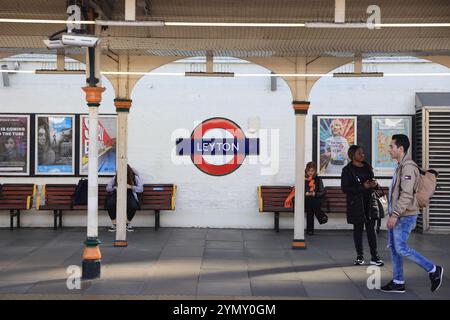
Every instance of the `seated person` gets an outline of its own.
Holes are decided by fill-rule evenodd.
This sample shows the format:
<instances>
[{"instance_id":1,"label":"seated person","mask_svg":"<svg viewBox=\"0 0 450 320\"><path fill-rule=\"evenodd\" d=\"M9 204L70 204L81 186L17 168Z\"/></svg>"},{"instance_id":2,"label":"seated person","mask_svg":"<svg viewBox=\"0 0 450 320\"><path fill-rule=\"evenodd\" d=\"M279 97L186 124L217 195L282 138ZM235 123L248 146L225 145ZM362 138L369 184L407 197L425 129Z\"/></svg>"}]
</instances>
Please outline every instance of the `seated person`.
<instances>
[{"instance_id":1,"label":"seated person","mask_svg":"<svg viewBox=\"0 0 450 320\"><path fill-rule=\"evenodd\" d=\"M131 220L133 219L137 209L139 208L139 201L137 193L143 193L143 185L136 171L132 169L130 165L127 165L127 219L126 230L130 232L134 231L134 229L131 225ZM110 232L116 232L116 219L117 197L117 176L115 176L108 184L106 188L107 192L113 192L113 194L107 198L106 206L110 217L112 221L112 225L109 229Z\"/></svg>"}]
</instances>

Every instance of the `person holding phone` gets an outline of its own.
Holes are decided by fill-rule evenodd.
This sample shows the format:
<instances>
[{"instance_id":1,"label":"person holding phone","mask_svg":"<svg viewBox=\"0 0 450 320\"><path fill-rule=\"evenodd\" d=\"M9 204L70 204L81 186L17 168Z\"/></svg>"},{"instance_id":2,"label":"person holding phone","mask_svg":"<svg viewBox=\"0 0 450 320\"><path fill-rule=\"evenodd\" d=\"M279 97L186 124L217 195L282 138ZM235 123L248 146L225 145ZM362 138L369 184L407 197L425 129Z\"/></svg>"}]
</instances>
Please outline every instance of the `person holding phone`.
<instances>
[{"instance_id":1,"label":"person holding phone","mask_svg":"<svg viewBox=\"0 0 450 320\"><path fill-rule=\"evenodd\" d=\"M348 155L351 162L343 168L341 176L341 187L347 198L347 222L353 225L353 236L357 257L354 262L355 265L361 265L365 264L363 250L363 230L366 229L367 236L370 248L371 258L370 264L381 266L385 264L378 255L377 246L377 238L375 230L375 223L379 217L379 212L378 203L375 197L374 191L378 184L374 177L373 169L365 160L365 156L363 148L357 145L349 146Z\"/></svg>"}]
</instances>

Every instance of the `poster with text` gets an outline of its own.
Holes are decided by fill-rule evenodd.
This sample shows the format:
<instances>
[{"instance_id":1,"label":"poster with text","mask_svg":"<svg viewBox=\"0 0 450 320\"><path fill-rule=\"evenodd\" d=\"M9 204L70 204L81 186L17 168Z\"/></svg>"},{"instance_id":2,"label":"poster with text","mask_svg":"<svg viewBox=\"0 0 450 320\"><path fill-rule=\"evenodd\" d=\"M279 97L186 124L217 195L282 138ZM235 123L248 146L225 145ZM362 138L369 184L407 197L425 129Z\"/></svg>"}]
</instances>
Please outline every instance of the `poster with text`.
<instances>
[{"instance_id":1,"label":"poster with text","mask_svg":"<svg viewBox=\"0 0 450 320\"><path fill-rule=\"evenodd\" d=\"M30 119L28 115L0 115L0 175L29 175L29 162L30 146L29 142L30 134L30 128L29 127Z\"/></svg>"},{"instance_id":2,"label":"poster with text","mask_svg":"<svg viewBox=\"0 0 450 320\"><path fill-rule=\"evenodd\" d=\"M325 176L340 176L343 168L349 161L347 153L349 146L357 143L357 117L335 116L321 116L317 117L318 139L317 143L318 147L318 157L317 161L319 169L319 174Z\"/></svg>"},{"instance_id":3,"label":"poster with text","mask_svg":"<svg viewBox=\"0 0 450 320\"><path fill-rule=\"evenodd\" d=\"M74 116L58 115L38 115L36 118L36 154L35 163L36 161L35 172L36 175L70 175L74 174Z\"/></svg>"},{"instance_id":4,"label":"poster with text","mask_svg":"<svg viewBox=\"0 0 450 320\"><path fill-rule=\"evenodd\" d=\"M99 116L98 131L98 173L104 175L115 175L116 169L116 151L117 129L117 116ZM80 175L88 175L89 147L89 119L87 115L81 115L80 132L81 132L80 151Z\"/></svg>"},{"instance_id":5,"label":"poster with text","mask_svg":"<svg viewBox=\"0 0 450 320\"><path fill-rule=\"evenodd\" d=\"M377 175L383 175L390 176L393 174L396 163L391 157L388 151L391 140L393 134L404 134L408 136L412 145L412 116L374 116L372 119L372 165L374 169L374 173ZM410 147L410 149L408 153L412 152Z\"/></svg>"}]
</instances>

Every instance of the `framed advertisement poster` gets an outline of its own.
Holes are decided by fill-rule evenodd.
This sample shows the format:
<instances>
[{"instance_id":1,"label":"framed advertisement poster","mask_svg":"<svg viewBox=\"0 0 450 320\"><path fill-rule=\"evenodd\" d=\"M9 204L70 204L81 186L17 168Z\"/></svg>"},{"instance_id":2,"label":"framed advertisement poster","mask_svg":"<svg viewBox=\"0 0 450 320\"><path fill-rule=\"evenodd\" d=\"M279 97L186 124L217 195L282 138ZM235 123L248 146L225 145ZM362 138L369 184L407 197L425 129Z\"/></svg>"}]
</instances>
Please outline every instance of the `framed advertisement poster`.
<instances>
[{"instance_id":1,"label":"framed advertisement poster","mask_svg":"<svg viewBox=\"0 0 450 320\"><path fill-rule=\"evenodd\" d=\"M29 175L30 150L30 115L0 115L0 175Z\"/></svg>"},{"instance_id":2,"label":"framed advertisement poster","mask_svg":"<svg viewBox=\"0 0 450 320\"><path fill-rule=\"evenodd\" d=\"M98 133L98 172L102 175L115 175L116 169L116 146L118 126L117 123L117 116L99 116ZM88 175L89 145L89 119L87 115L81 115L80 120L80 131L81 135L80 142L80 175Z\"/></svg>"},{"instance_id":3,"label":"framed advertisement poster","mask_svg":"<svg viewBox=\"0 0 450 320\"><path fill-rule=\"evenodd\" d=\"M74 151L75 147L74 136L74 116L68 115L36 115L35 160L35 175L74 175Z\"/></svg>"},{"instance_id":4,"label":"framed advertisement poster","mask_svg":"<svg viewBox=\"0 0 450 320\"><path fill-rule=\"evenodd\" d=\"M412 145L413 145L412 136L412 116L372 116L372 164L375 175L382 175L390 176L393 174L396 162L392 160L388 151L388 150L392 135L397 134L404 134L408 136ZM409 154L411 151L411 147L408 152Z\"/></svg>"},{"instance_id":5,"label":"framed advertisement poster","mask_svg":"<svg viewBox=\"0 0 450 320\"><path fill-rule=\"evenodd\" d=\"M340 176L343 168L349 161L347 153L349 146L357 143L357 118L353 116L317 116L318 122L317 127L318 131L317 138L318 139L317 144L318 148L317 157L317 161L319 169L319 174L325 176Z\"/></svg>"}]
</instances>

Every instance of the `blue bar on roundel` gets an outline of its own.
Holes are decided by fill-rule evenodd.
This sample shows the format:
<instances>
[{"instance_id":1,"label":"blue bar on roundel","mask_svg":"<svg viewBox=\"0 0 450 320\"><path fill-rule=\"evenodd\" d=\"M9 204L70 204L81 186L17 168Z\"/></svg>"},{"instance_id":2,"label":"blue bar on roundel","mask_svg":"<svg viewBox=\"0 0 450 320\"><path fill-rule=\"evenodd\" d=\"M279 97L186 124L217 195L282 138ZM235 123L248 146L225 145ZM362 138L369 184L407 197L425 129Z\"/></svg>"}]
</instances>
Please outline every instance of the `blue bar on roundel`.
<instances>
[{"instance_id":1,"label":"blue bar on roundel","mask_svg":"<svg viewBox=\"0 0 450 320\"><path fill-rule=\"evenodd\" d=\"M218 154L227 155L234 155L238 154L251 155L259 155L259 138L246 139L236 139L238 138L230 139L203 139L199 140L186 138L180 138L176 140L176 154L181 156L186 155L214 155Z\"/></svg>"}]
</instances>

